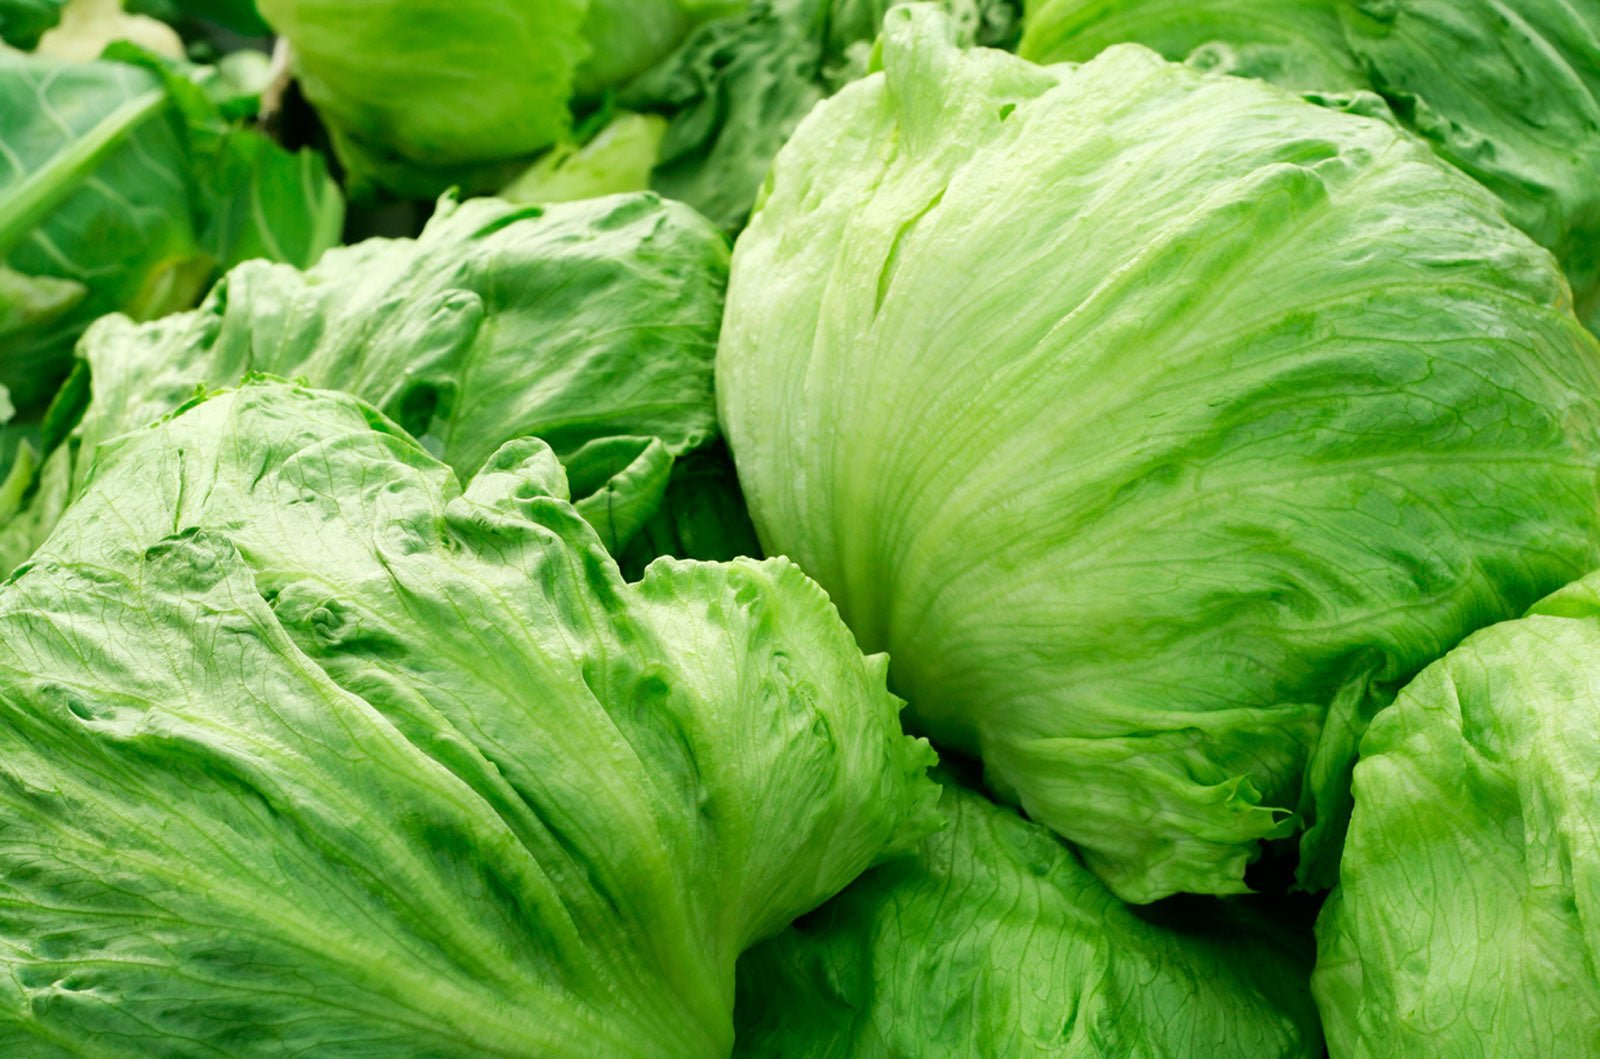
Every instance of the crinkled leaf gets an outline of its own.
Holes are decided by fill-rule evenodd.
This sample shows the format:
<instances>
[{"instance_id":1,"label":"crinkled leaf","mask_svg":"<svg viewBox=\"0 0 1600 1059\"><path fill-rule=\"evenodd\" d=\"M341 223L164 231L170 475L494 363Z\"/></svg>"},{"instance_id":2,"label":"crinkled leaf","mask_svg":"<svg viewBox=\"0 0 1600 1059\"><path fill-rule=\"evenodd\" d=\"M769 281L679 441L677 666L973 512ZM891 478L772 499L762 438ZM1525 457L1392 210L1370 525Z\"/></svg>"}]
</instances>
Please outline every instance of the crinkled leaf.
<instances>
[{"instance_id":1,"label":"crinkled leaf","mask_svg":"<svg viewBox=\"0 0 1600 1059\"><path fill-rule=\"evenodd\" d=\"M746 220L773 157L815 103L864 70L864 49L877 36L884 11L898 0L754 0L746 14L709 22L694 32L674 54L620 91L623 104L670 118L651 185L669 197L688 202L730 232L739 229ZM946 0L945 6L959 18L965 39L992 43L1011 26L1009 0Z\"/></svg>"},{"instance_id":2,"label":"crinkled leaf","mask_svg":"<svg viewBox=\"0 0 1600 1059\"><path fill-rule=\"evenodd\" d=\"M1562 0L1285 0L1266 6L1246 0L1042 0L1032 5L1021 53L1037 61L1085 60L1113 41L1133 41L1241 75L1263 77L1296 89L1342 92L1364 88L1382 94L1402 121L1448 159L1502 197L1512 221L1557 255L1575 286L1579 314L1600 330L1600 5Z\"/></svg>"},{"instance_id":3,"label":"crinkled leaf","mask_svg":"<svg viewBox=\"0 0 1600 1059\"><path fill-rule=\"evenodd\" d=\"M864 661L825 596L788 562L659 563L638 586L624 582L592 531L564 499L563 471L543 443L524 438L501 449L463 490L451 471L355 399L261 380L104 448L89 488L42 551L0 594L0 1010L0 1042L9 1054L206 1055L265 1049L274 1053L716 1057L730 1050L734 963L741 950L834 893L874 860L919 838L933 823L927 747L900 734L881 659Z\"/></svg>"}]
</instances>

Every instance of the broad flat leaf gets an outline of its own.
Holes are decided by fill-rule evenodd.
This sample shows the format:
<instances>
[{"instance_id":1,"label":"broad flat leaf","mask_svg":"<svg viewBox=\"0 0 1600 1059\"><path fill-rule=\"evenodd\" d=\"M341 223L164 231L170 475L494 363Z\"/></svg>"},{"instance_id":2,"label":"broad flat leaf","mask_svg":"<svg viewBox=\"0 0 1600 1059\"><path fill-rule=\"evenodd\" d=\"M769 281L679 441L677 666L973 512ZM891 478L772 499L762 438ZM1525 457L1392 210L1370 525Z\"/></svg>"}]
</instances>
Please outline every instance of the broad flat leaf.
<instances>
[{"instance_id":1,"label":"broad flat leaf","mask_svg":"<svg viewBox=\"0 0 1600 1059\"><path fill-rule=\"evenodd\" d=\"M1126 44L1082 65L1037 66L997 51L956 48L953 29L926 7L890 11L881 74L853 83L814 111L776 160L766 199L736 247L716 375L723 423L762 542L821 582L867 649L890 652L896 686L932 739L982 758L994 788L1083 848L1087 863L1124 898L1143 902L1178 891L1237 893L1263 841L1303 835L1302 884L1331 886L1359 730L1403 683L1473 630L1511 616L1600 561L1600 343L1577 322L1552 257L1504 219L1499 201L1389 122L1313 105L1259 81L1205 74Z\"/></svg>"},{"instance_id":2,"label":"broad flat leaf","mask_svg":"<svg viewBox=\"0 0 1600 1059\"><path fill-rule=\"evenodd\" d=\"M337 238L341 210L337 192L314 155L289 156L254 133L230 128L215 110L173 105L171 89L156 72L123 62L65 63L14 53L0 53L0 112L8 115L0 134L0 267L35 284L78 284L83 294L71 307L30 323L20 338L13 335L0 359L0 382L9 387L19 408L37 410L69 368L72 348L87 323L111 311L147 319L193 304L219 269L249 253L277 254L306 265ZM16 285L8 283L0 291L0 319L18 316Z\"/></svg>"},{"instance_id":3,"label":"broad flat leaf","mask_svg":"<svg viewBox=\"0 0 1600 1059\"><path fill-rule=\"evenodd\" d=\"M40 555L0 591L0 1046L14 1055L191 1056L223 1054L718 1057L731 1049L734 960L743 949L834 893L877 859L918 840L935 823L927 746L900 733L882 659L864 660L824 595L788 562L658 563L638 586L625 583L589 527L563 499L563 472L545 445L527 438L505 446L468 485L355 398L257 380L105 448L87 492Z\"/></svg>"}]
</instances>

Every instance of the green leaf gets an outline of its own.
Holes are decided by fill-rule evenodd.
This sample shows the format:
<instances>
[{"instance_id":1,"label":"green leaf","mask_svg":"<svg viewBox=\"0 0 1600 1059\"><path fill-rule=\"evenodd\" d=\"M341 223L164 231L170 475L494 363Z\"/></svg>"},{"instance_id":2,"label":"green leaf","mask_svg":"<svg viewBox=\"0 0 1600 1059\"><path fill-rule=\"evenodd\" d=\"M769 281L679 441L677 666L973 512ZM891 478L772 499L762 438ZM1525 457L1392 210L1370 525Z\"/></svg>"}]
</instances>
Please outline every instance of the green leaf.
<instances>
[{"instance_id":1,"label":"green leaf","mask_svg":"<svg viewBox=\"0 0 1600 1059\"><path fill-rule=\"evenodd\" d=\"M873 862L918 840L934 823L927 745L901 735L881 660L864 660L824 595L786 561L658 564L638 586L625 583L593 532L564 499L563 472L546 446L529 438L506 445L466 487L393 425L353 398L260 379L107 446L87 491L47 546L0 594L0 1044L9 1054L200 1055L256 1050L350 1054L720 1057L731 1049L734 962L741 951L831 895Z\"/></svg>"},{"instance_id":2,"label":"green leaf","mask_svg":"<svg viewBox=\"0 0 1600 1059\"><path fill-rule=\"evenodd\" d=\"M504 4L498 0L261 0L260 11L277 33L292 42L300 84L332 131L342 159L358 181L375 181L414 196L437 195L465 176L474 187L486 166L528 156L563 139L572 125L568 106L578 65L591 53L581 32L588 0L541 0L537 3Z\"/></svg>"},{"instance_id":3,"label":"green leaf","mask_svg":"<svg viewBox=\"0 0 1600 1059\"><path fill-rule=\"evenodd\" d=\"M991 785L1084 849L1086 861L1122 898L1145 902L1173 892L1237 893L1262 843L1305 831L1303 884L1320 885L1336 856L1358 728L1408 679L1474 629L1508 617L1600 561L1600 344L1578 324L1551 256L1505 221L1499 201L1390 122L1313 105L1255 80L1207 75L1126 44L1080 66L1040 67L996 51L955 47L953 27L925 7L890 11L880 73L854 83L815 109L777 159L763 204L737 244L716 373L722 422L766 550L792 557L828 590L865 647L891 655L895 683L934 742L981 757Z\"/></svg>"},{"instance_id":4,"label":"green leaf","mask_svg":"<svg viewBox=\"0 0 1600 1059\"><path fill-rule=\"evenodd\" d=\"M655 511L644 523L633 541L617 556L629 580L637 578L649 562L660 556L726 561L739 557L755 557L763 554L738 483L736 473L725 447L719 441L675 461L671 477Z\"/></svg>"},{"instance_id":5,"label":"green leaf","mask_svg":"<svg viewBox=\"0 0 1600 1059\"><path fill-rule=\"evenodd\" d=\"M0 265L11 277L0 291L0 318L24 319L21 337L13 337L0 370L0 382L10 388L20 409L38 409L67 371L73 346L87 323L111 311L150 318L192 305L221 266L259 252L306 265L337 238L341 208L337 192L315 155L290 156L257 134L230 126L197 88L144 54L124 48L117 55L149 63L162 73L121 62L65 63L13 53L0 53L0 112L15 116L0 133ZM40 289L57 292L50 313L38 312ZM66 291L78 293L72 305L65 305ZM24 279L33 293L21 294Z\"/></svg>"},{"instance_id":6,"label":"green leaf","mask_svg":"<svg viewBox=\"0 0 1600 1059\"><path fill-rule=\"evenodd\" d=\"M444 201L417 241L377 239L331 251L308 272L255 261L232 271L199 310L144 324L113 316L94 327L79 348L92 392L70 445L73 482L82 483L98 444L162 417L205 389L236 384L250 372L268 372L346 390L377 405L462 474L472 474L503 442L525 435L540 436L572 467L580 498L605 495L582 505L616 547L624 548L662 501L673 462L717 437L712 371L729 251L721 235L690 210L647 193L542 208L513 206L497 200ZM0 558L20 559L32 548L0 549ZM35 546L50 520L28 530Z\"/></svg>"},{"instance_id":7,"label":"green leaf","mask_svg":"<svg viewBox=\"0 0 1600 1059\"><path fill-rule=\"evenodd\" d=\"M1228 1056L1243 1059L1320 1059L1323 1046L1307 985L1311 962L1310 940L1242 910L1198 904L1185 907L1180 928L1141 918L1107 891L1051 832L946 780L940 809L948 826L925 841L915 855L877 867L815 913L745 956L739 964L737 1056L766 1059L1025 1059L1068 1056Z\"/></svg>"},{"instance_id":8,"label":"green leaf","mask_svg":"<svg viewBox=\"0 0 1600 1059\"><path fill-rule=\"evenodd\" d=\"M1593 972L1600 949L1600 849L1593 840L1600 804L1594 777L1600 773L1600 579L1590 576L1536 605L1528 617L1481 631L1420 675L1370 725L1355 772L1355 809L1340 871L1341 881L1318 920L1319 957L1314 985L1334 1055L1505 1055L1584 1054L1600 1042L1600 989Z\"/></svg>"}]
</instances>

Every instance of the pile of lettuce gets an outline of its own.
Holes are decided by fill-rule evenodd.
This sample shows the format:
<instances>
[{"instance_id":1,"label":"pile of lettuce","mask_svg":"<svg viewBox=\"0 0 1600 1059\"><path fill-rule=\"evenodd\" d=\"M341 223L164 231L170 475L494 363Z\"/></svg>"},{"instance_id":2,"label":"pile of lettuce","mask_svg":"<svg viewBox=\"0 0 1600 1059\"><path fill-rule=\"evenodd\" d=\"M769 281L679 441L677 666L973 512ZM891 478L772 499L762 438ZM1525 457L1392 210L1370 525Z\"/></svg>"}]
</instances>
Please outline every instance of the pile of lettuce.
<instances>
[{"instance_id":1,"label":"pile of lettuce","mask_svg":"<svg viewBox=\"0 0 1600 1059\"><path fill-rule=\"evenodd\" d=\"M477 0L0 0L0 1055L932 1059L1600 1055L1600 54L1600 10L1566 0L1195 0Z\"/></svg>"}]
</instances>

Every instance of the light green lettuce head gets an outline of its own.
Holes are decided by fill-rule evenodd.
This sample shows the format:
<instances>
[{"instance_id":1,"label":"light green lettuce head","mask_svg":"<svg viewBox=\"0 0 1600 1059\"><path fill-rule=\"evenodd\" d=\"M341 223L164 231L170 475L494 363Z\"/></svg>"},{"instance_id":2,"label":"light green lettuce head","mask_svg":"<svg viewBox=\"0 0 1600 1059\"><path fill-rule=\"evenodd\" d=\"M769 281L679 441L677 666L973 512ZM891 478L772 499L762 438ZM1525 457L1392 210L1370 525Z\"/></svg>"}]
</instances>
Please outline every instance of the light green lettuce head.
<instances>
[{"instance_id":1,"label":"light green lettuce head","mask_svg":"<svg viewBox=\"0 0 1600 1059\"><path fill-rule=\"evenodd\" d=\"M1245 76L1262 77L1291 88L1324 92L1375 91L1402 122L1446 158L1502 197L1512 221L1556 254L1572 280L1580 316L1600 330L1600 4L1567 0L1277 0L1268 4L1247 0L1033 0L1020 52L1035 61L1085 60L1115 42L1142 42L1166 55Z\"/></svg>"},{"instance_id":2,"label":"light green lettuce head","mask_svg":"<svg viewBox=\"0 0 1600 1059\"><path fill-rule=\"evenodd\" d=\"M380 0L260 0L261 14L294 47L297 70L306 94L330 127L338 151L358 184L375 183L412 195L433 195L454 184L495 186L509 178L531 155L564 139L571 130L573 101L597 96L665 56L699 18L739 6L736 2L709 4L684 0Z\"/></svg>"},{"instance_id":3,"label":"light green lettuce head","mask_svg":"<svg viewBox=\"0 0 1600 1059\"><path fill-rule=\"evenodd\" d=\"M723 499L737 494L718 443L711 372L729 260L724 237L690 209L645 192L541 209L486 199L444 201L417 240L376 239L331 251L309 271L254 261L230 272L198 310L142 324L118 316L99 321L79 346L80 368L56 404L44 438L49 450L25 509L12 516L0 503L0 565L9 570L45 538L63 505L79 492L98 444L169 414L202 388L235 385L250 372L268 372L350 392L376 405L464 476L473 473L503 442L527 434L546 440L567 468L577 505L619 556L667 505L717 504L733 540L669 545L656 524L653 548L709 559L750 553L754 544L744 515ZM630 556L631 574L656 552Z\"/></svg>"},{"instance_id":4,"label":"light green lettuce head","mask_svg":"<svg viewBox=\"0 0 1600 1059\"><path fill-rule=\"evenodd\" d=\"M1050 831L947 781L940 808L947 827L926 840L914 855L883 864L792 928L746 954L739 964L736 1056L752 1059L1068 1059L1137 1056L1227 1056L1239 1059L1321 1059L1322 1040L1307 984L1311 966L1310 939L1246 912L1195 902L1171 924L1120 903Z\"/></svg>"},{"instance_id":5,"label":"light green lettuce head","mask_svg":"<svg viewBox=\"0 0 1600 1059\"><path fill-rule=\"evenodd\" d=\"M1175 891L1238 892L1260 842L1305 830L1301 881L1331 885L1358 732L1403 683L1473 629L1510 616L1600 561L1600 345L1574 318L1552 257L1503 220L1497 200L1390 123L1312 105L1261 82L1205 74L1123 45L1082 66L1039 67L997 51L957 49L944 18L917 5L890 12L879 73L816 108L778 158L762 205L736 247L717 368L722 420L766 549L791 556L828 590L866 648L891 652L895 684L934 741L982 756L990 783L1084 849L1087 862L1122 897L1143 902Z\"/></svg>"},{"instance_id":6,"label":"light green lettuce head","mask_svg":"<svg viewBox=\"0 0 1600 1059\"><path fill-rule=\"evenodd\" d=\"M590 526L567 501L561 464L534 438L509 442L466 484L371 407L351 397L258 379L103 447L86 492L39 554L0 591L0 1053L21 1056L192 1056L260 1052L329 1055L720 1057L730 1052L736 956L836 892L877 859L918 840L935 824L927 745L901 734L882 658L864 660L824 594L787 561L657 562L638 585L626 583Z\"/></svg>"},{"instance_id":7,"label":"light green lettuce head","mask_svg":"<svg viewBox=\"0 0 1600 1059\"><path fill-rule=\"evenodd\" d=\"M1355 806L1339 881L1318 922L1319 958L1314 983L1333 1054L1347 1057L1590 1055L1600 1047L1600 842L1600 576L1589 576L1539 603L1527 617L1480 632L1420 675L1372 724L1355 771Z\"/></svg>"}]
</instances>

